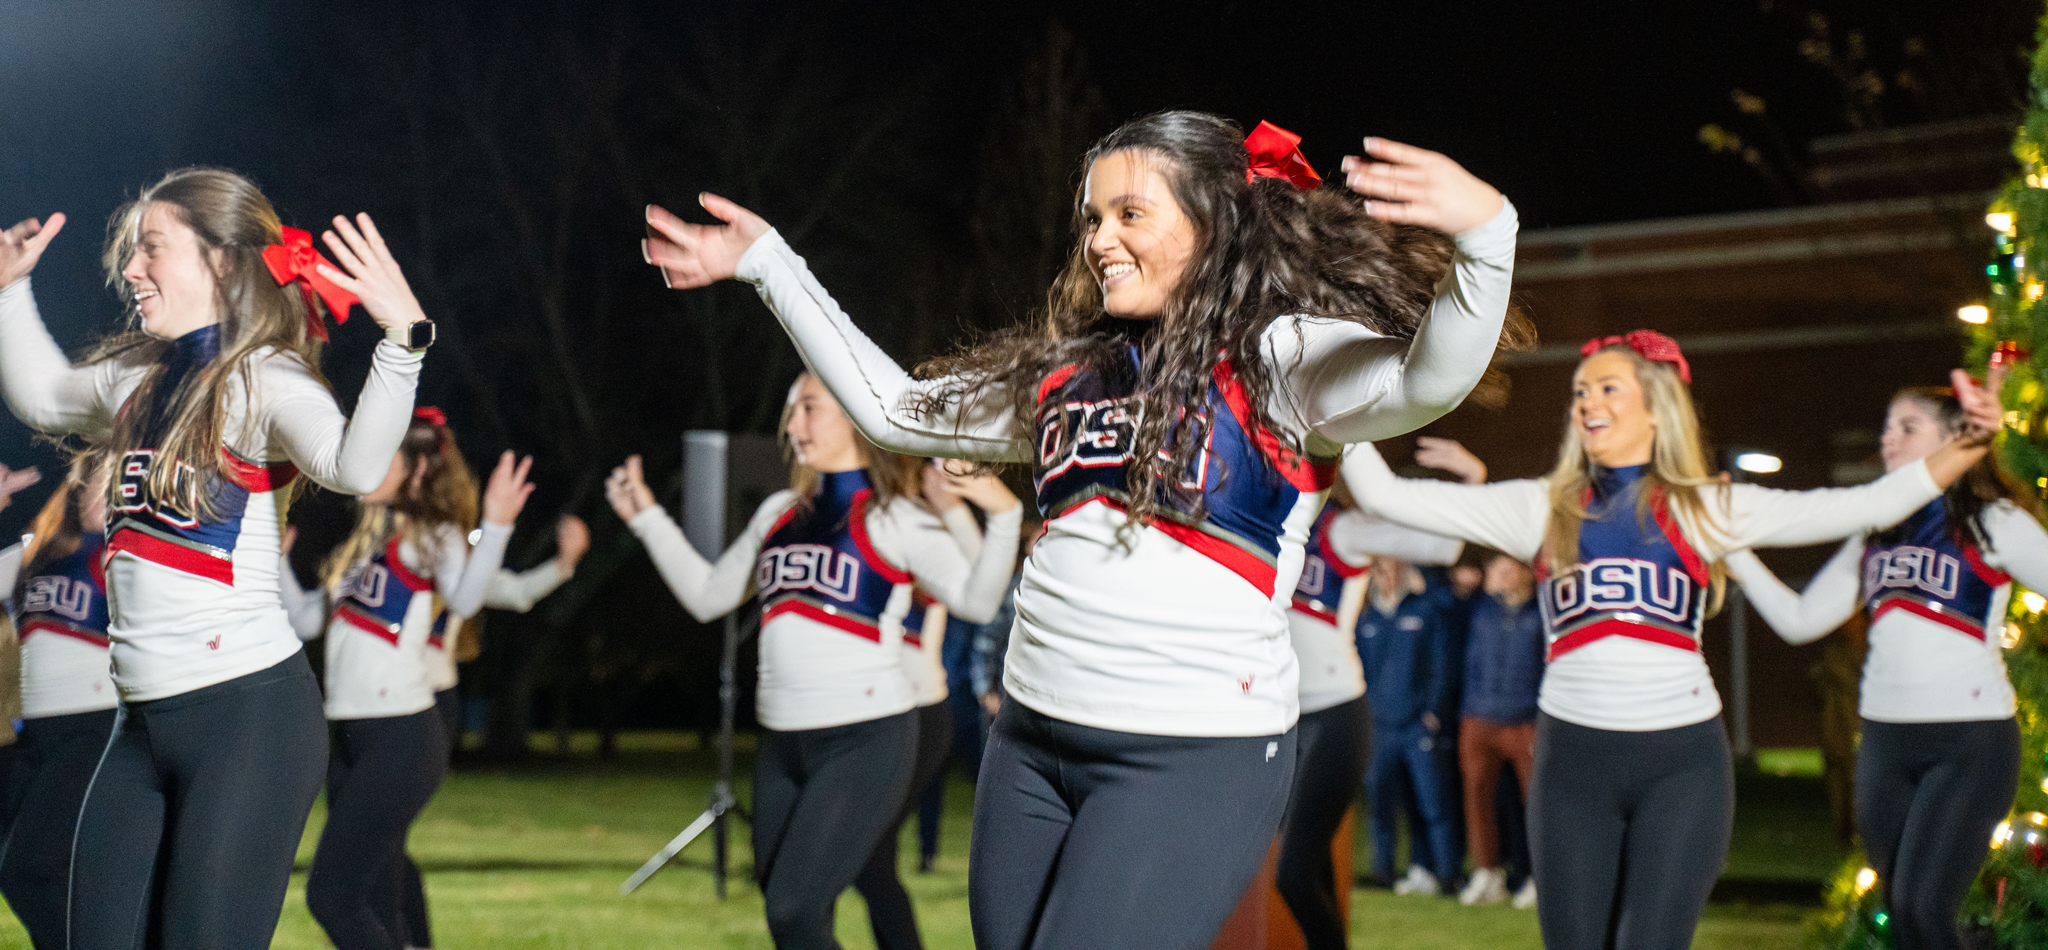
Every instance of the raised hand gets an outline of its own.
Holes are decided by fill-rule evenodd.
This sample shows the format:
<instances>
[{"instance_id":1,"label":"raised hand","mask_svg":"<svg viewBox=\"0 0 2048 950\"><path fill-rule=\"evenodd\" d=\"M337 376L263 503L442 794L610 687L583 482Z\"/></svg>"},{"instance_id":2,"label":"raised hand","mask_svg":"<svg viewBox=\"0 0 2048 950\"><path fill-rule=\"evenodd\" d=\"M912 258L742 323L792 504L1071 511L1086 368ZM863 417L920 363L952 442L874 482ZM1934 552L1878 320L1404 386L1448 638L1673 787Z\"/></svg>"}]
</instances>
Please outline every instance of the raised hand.
<instances>
[{"instance_id":1,"label":"raised hand","mask_svg":"<svg viewBox=\"0 0 2048 950\"><path fill-rule=\"evenodd\" d=\"M1484 484L1488 473L1485 463L1455 440L1421 435L1417 440L1418 446L1415 457L1417 463L1426 467L1442 470L1457 476L1466 484Z\"/></svg>"},{"instance_id":2,"label":"raised hand","mask_svg":"<svg viewBox=\"0 0 2048 950\"><path fill-rule=\"evenodd\" d=\"M933 509L942 511L963 503L961 496L954 486L954 479L945 471L942 460L935 459L921 467L921 491L924 499Z\"/></svg>"},{"instance_id":3,"label":"raised hand","mask_svg":"<svg viewBox=\"0 0 2048 950\"><path fill-rule=\"evenodd\" d=\"M1500 211L1505 200L1499 192L1442 154L1385 139L1370 136L1363 141L1367 157L1347 156L1341 161L1347 187L1368 198L1365 211L1373 217L1395 223L1417 225L1455 235L1483 224Z\"/></svg>"},{"instance_id":4,"label":"raised hand","mask_svg":"<svg viewBox=\"0 0 2048 950\"><path fill-rule=\"evenodd\" d=\"M590 548L590 532L584 521L573 515L564 515L557 523L557 561L565 575L573 573L577 565Z\"/></svg>"},{"instance_id":5,"label":"raised hand","mask_svg":"<svg viewBox=\"0 0 2048 950\"><path fill-rule=\"evenodd\" d=\"M10 506L12 495L40 482L42 477L40 471L34 467L18 470L11 469L4 465L0 465L0 511Z\"/></svg>"},{"instance_id":6,"label":"raised hand","mask_svg":"<svg viewBox=\"0 0 2048 950\"><path fill-rule=\"evenodd\" d=\"M636 454L628 457L622 465L614 469L606 484L606 497L621 519L629 521L646 509L655 507L655 500L643 477L641 456Z\"/></svg>"},{"instance_id":7,"label":"raised hand","mask_svg":"<svg viewBox=\"0 0 2048 950\"><path fill-rule=\"evenodd\" d=\"M482 505L482 519L488 523L503 526L512 525L534 488L526 479L534 459L530 456L515 461L514 452L506 451L501 456L486 485Z\"/></svg>"},{"instance_id":8,"label":"raised hand","mask_svg":"<svg viewBox=\"0 0 2048 950\"><path fill-rule=\"evenodd\" d=\"M52 239L60 232L66 220L62 213L52 213L46 222L31 218L20 222L0 233L0 290L29 275Z\"/></svg>"},{"instance_id":9,"label":"raised hand","mask_svg":"<svg viewBox=\"0 0 2048 950\"><path fill-rule=\"evenodd\" d=\"M991 472L984 471L967 474L956 474L950 470L941 468L952 493L987 513L996 513L1009 511L1019 505L1020 501L1001 479Z\"/></svg>"},{"instance_id":10,"label":"raised hand","mask_svg":"<svg viewBox=\"0 0 2048 950\"><path fill-rule=\"evenodd\" d=\"M427 319L402 272L368 214L360 212L353 223L343 215L333 218L334 229L323 233L322 237L336 261L348 273L342 273L323 263L319 265L319 273L356 296L375 323L387 330L404 327Z\"/></svg>"},{"instance_id":11,"label":"raised hand","mask_svg":"<svg viewBox=\"0 0 2048 950\"><path fill-rule=\"evenodd\" d=\"M646 206L647 238L640 244L644 261L660 269L665 285L672 289L691 289L734 277L739 260L753 243L772 228L765 220L737 204L708 192L699 194L699 204L723 225L700 225L688 223L655 204Z\"/></svg>"},{"instance_id":12,"label":"raised hand","mask_svg":"<svg viewBox=\"0 0 2048 950\"><path fill-rule=\"evenodd\" d=\"M1958 440L1970 445L1981 445L1987 443L2004 427L2004 411L1999 398L2007 372L2007 367L1995 366L1988 371L1986 383L1980 386L1969 374L1959 369L1952 371L1952 387L1965 412L1965 427Z\"/></svg>"}]
</instances>

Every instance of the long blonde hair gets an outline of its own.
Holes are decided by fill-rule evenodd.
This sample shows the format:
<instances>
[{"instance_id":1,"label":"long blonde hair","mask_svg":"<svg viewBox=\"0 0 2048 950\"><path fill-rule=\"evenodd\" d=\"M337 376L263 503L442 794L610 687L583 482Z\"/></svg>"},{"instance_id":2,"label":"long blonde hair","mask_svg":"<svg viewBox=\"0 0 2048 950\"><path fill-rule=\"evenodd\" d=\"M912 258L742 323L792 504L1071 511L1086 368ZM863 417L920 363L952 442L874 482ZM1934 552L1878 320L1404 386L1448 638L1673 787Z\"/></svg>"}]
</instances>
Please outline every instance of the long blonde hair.
<instances>
[{"instance_id":1,"label":"long blonde hair","mask_svg":"<svg viewBox=\"0 0 2048 950\"><path fill-rule=\"evenodd\" d=\"M250 377L241 370L252 356L268 347L298 360L324 385L319 369L320 341L309 333L307 306L325 308L292 286L279 286L262 260L263 248L283 241L277 211L251 180L227 170L197 167L173 171L115 212L110 221L102 260L108 285L125 290L124 270L136 249L145 212L160 203L193 231L214 272L221 329L221 355L206 370L189 374L166 403L169 425L146 476L147 491L206 520L217 520L212 490L222 476L227 442L226 420L232 381L238 380L243 398L252 405L256 397ZM88 365L110 360L149 369L115 420L114 432L104 449L116 461L141 444L171 343L141 332L131 303L131 329L101 341L87 358ZM110 503L118 503L116 480L108 479Z\"/></svg>"},{"instance_id":2,"label":"long blonde hair","mask_svg":"<svg viewBox=\"0 0 2048 950\"><path fill-rule=\"evenodd\" d=\"M350 536L330 554L322 572L327 587L336 590L349 570L384 548L393 538L412 543L427 564L437 563L441 554L439 525L454 525L465 537L479 525L478 483L457 446L451 429L430 418L414 417L403 439L398 454L406 474L397 496L390 504L360 503L357 524Z\"/></svg>"},{"instance_id":3,"label":"long blonde hair","mask_svg":"<svg viewBox=\"0 0 2048 950\"><path fill-rule=\"evenodd\" d=\"M1587 354L1586 359L1611 351L1628 357L1654 423L1651 461L1636 494L1637 518L1646 526L1652 522L1651 498L1660 492L1677 517L1711 541L1719 535L1718 522L1704 497L1703 487L1715 486L1723 515L1727 510L1727 493L1708 464L1698 416L1690 391L1671 364L1647 359L1625 345L1614 344ZM1581 524L1589 515L1583 502L1593 485L1592 470L1578 427L1570 420L1569 411L1557 464L1548 477L1551 512L1541 559L1552 575L1568 573L1579 561L1579 539ZM1709 569L1711 593L1707 613L1718 612L1725 591L1726 571L1717 560Z\"/></svg>"}]
</instances>

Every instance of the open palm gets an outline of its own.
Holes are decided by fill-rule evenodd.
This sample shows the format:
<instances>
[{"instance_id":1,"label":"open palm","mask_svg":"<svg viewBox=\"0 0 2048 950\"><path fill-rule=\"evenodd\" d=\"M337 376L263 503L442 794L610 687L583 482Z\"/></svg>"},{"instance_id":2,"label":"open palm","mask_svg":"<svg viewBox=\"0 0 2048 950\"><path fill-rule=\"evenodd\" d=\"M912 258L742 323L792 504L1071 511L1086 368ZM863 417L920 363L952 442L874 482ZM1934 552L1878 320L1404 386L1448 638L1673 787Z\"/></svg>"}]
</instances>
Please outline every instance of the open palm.
<instances>
[{"instance_id":1,"label":"open palm","mask_svg":"<svg viewBox=\"0 0 2048 950\"><path fill-rule=\"evenodd\" d=\"M643 259L661 270L665 285L673 289L691 289L734 277L739 260L757 239L772 229L765 220L737 204L708 192L699 196L700 205L724 225L692 225L657 205L646 206L648 237L642 241Z\"/></svg>"}]
</instances>

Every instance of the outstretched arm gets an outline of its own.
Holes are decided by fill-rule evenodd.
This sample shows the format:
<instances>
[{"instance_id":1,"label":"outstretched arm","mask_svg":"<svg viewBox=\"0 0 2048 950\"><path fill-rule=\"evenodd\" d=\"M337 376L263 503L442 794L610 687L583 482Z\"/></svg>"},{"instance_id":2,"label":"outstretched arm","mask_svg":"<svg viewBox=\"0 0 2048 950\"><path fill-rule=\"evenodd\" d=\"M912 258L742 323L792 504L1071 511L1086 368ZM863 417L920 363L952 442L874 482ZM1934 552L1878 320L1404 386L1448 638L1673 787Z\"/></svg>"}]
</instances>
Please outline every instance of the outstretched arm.
<instances>
[{"instance_id":1,"label":"outstretched arm","mask_svg":"<svg viewBox=\"0 0 2048 950\"><path fill-rule=\"evenodd\" d=\"M794 495L786 490L769 497L741 535L713 564L697 552L674 521L656 504L644 481L638 455L629 457L607 481L607 497L616 512L642 542L668 586L687 611L701 623L723 616L744 603L751 589L753 571L762 544L777 518L794 503Z\"/></svg>"},{"instance_id":2,"label":"outstretched arm","mask_svg":"<svg viewBox=\"0 0 2048 950\"><path fill-rule=\"evenodd\" d=\"M1853 616L1860 603L1860 564L1864 549L1862 536L1849 538L1812 579L1803 594L1789 589L1752 551L1742 550L1729 555L1723 563L1742 586L1751 604L1780 637L1793 646L1815 641L1840 626Z\"/></svg>"},{"instance_id":3,"label":"outstretched arm","mask_svg":"<svg viewBox=\"0 0 2048 950\"><path fill-rule=\"evenodd\" d=\"M778 233L762 219L734 203L707 193L699 196L702 207L726 224L714 226L692 225L653 205L646 210L650 236L643 244L643 258L660 268L666 285L675 289L695 288L732 277L751 283L781 322L811 370L817 374L865 436L883 448L908 454L1000 461L1028 461L1029 440L1020 436L1008 394L996 387L953 379L916 381L857 328ZM964 389L966 403L929 417L914 411L923 395L941 389Z\"/></svg>"},{"instance_id":4,"label":"outstretched arm","mask_svg":"<svg viewBox=\"0 0 2048 950\"><path fill-rule=\"evenodd\" d=\"M1507 312L1518 225L1516 210L1500 193L1442 154L1378 138L1365 140L1368 158L1345 158L1346 185L1368 198L1367 213L1384 220L1432 228L1453 236L1456 249L1449 272L1438 284L1426 318L1412 341L1391 340L1344 321L1304 321L1298 344L1294 333L1269 334L1269 352L1310 431L1336 444L1382 439L1417 429L1456 407L1478 382L1491 362Z\"/></svg>"},{"instance_id":5,"label":"outstretched arm","mask_svg":"<svg viewBox=\"0 0 2048 950\"><path fill-rule=\"evenodd\" d=\"M0 232L0 394L11 411L27 425L48 433L79 433L95 438L111 431L117 379L138 374L122 371L111 362L92 367L74 367L50 336L41 320L29 277L45 249L63 227L66 216L53 213L47 223L31 218Z\"/></svg>"},{"instance_id":6,"label":"outstretched arm","mask_svg":"<svg viewBox=\"0 0 2048 950\"><path fill-rule=\"evenodd\" d=\"M1545 484L1535 480L1520 480L1477 485L1456 484L1430 479L1413 479L1396 476L1373 445L1364 442L1346 449L1342 474L1363 511L1394 523L1430 533L1489 546L1525 562L1532 561L1540 548L1549 513L1549 501Z\"/></svg>"},{"instance_id":7,"label":"outstretched arm","mask_svg":"<svg viewBox=\"0 0 2048 950\"><path fill-rule=\"evenodd\" d=\"M538 601L545 598L573 576L577 565L589 546L588 528L582 520L572 515L564 515L557 524L557 557L522 573L501 569L492 578L484 597L484 607L523 613L529 611Z\"/></svg>"},{"instance_id":8,"label":"outstretched arm","mask_svg":"<svg viewBox=\"0 0 2048 950\"><path fill-rule=\"evenodd\" d=\"M533 460L531 456L515 461L514 453L506 450L489 478L483 496L480 538L472 549L458 526L442 525L435 579L436 588L448 610L462 620L473 616L484 607L487 590L500 570L516 517L535 487L526 480Z\"/></svg>"}]
</instances>

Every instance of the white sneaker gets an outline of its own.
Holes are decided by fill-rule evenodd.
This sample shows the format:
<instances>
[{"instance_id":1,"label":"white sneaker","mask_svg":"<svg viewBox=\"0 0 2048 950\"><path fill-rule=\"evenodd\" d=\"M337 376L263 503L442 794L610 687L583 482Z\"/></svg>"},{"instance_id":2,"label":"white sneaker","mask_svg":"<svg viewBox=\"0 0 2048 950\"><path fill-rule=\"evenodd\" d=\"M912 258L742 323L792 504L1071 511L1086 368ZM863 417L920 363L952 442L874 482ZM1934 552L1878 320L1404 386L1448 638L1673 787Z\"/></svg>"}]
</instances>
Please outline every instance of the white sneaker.
<instances>
[{"instance_id":1,"label":"white sneaker","mask_svg":"<svg viewBox=\"0 0 2048 950\"><path fill-rule=\"evenodd\" d=\"M1517 891L1512 900L1512 905L1515 909L1528 910L1534 909L1537 904L1537 889L1532 877Z\"/></svg>"},{"instance_id":2,"label":"white sneaker","mask_svg":"<svg viewBox=\"0 0 2048 950\"><path fill-rule=\"evenodd\" d=\"M1441 887L1439 881L1432 873L1418 865L1410 865L1407 876L1393 885L1393 893L1404 896L1427 895L1433 896L1441 893Z\"/></svg>"},{"instance_id":3,"label":"white sneaker","mask_svg":"<svg viewBox=\"0 0 2048 950\"><path fill-rule=\"evenodd\" d=\"M1480 868L1474 871L1467 885L1458 898L1460 903L1467 906L1500 904L1509 900L1504 870L1497 868Z\"/></svg>"}]
</instances>

